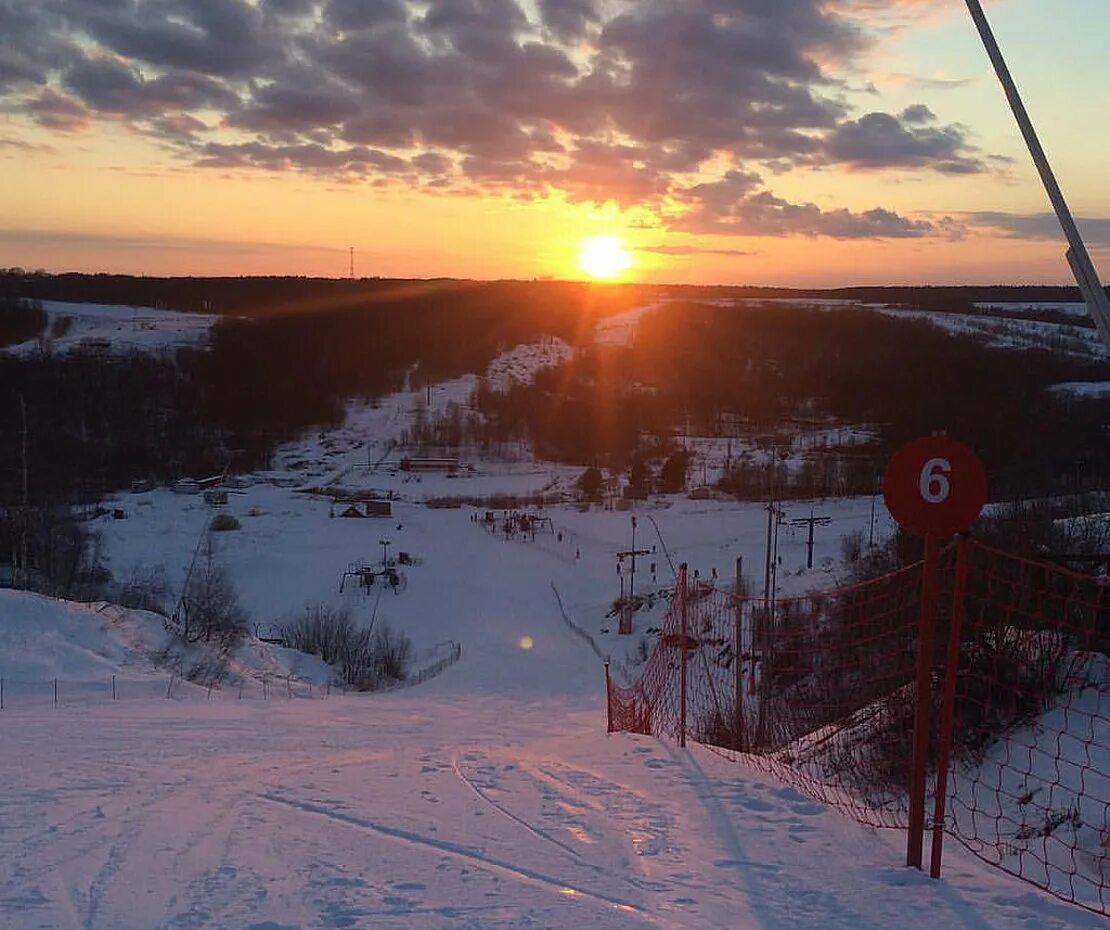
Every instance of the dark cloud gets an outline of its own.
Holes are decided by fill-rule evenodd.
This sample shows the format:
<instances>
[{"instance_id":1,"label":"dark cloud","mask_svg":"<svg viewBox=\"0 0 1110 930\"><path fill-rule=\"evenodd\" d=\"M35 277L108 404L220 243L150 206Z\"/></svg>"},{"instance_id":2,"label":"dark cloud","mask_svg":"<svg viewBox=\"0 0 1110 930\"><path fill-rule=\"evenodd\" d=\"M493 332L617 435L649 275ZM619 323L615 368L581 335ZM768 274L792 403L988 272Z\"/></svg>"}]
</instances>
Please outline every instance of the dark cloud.
<instances>
[{"instance_id":1,"label":"dark cloud","mask_svg":"<svg viewBox=\"0 0 1110 930\"><path fill-rule=\"evenodd\" d=\"M345 31L356 31L375 28L387 24L404 24L408 18L407 10L401 0L327 0L323 7L323 21L334 29Z\"/></svg>"},{"instance_id":2,"label":"dark cloud","mask_svg":"<svg viewBox=\"0 0 1110 930\"><path fill-rule=\"evenodd\" d=\"M141 117L159 114L169 109L182 110L235 107L240 100L228 87L216 79L194 72L173 71L148 79L135 69L112 58L80 59L63 73L62 82L65 88L92 110L120 116Z\"/></svg>"},{"instance_id":3,"label":"dark cloud","mask_svg":"<svg viewBox=\"0 0 1110 930\"><path fill-rule=\"evenodd\" d=\"M286 54L280 37L268 31L263 10L244 0L84 0L43 0L56 6L72 28L81 29L111 52L152 66L191 70L214 76L249 76Z\"/></svg>"},{"instance_id":4,"label":"dark cloud","mask_svg":"<svg viewBox=\"0 0 1110 930\"><path fill-rule=\"evenodd\" d=\"M840 239L881 238L918 238L938 233L938 225L931 221L910 219L888 210L877 208L859 213L841 209L826 211L811 203L795 204L778 197L762 187L761 179L754 174L732 171L720 181L700 184L680 193L680 198L690 205L689 211L671 225L675 229L692 233L724 234L748 236L823 236Z\"/></svg>"},{"instance_id":5,"label":"dark cloud","mask_svg":"<svg viewBox=\"0 0 1110 930\"><path fill-rule=\"evenodd\" d=\"M81 103L73 98L62 95L50 89L44 89L41 93L26 100L23 106L24 111L32 116L37 123L46 128L69 133L83 130L88 127L90 120L89 110Z\"/></svg>"},{"instance_id":6,"label":"dark cloud","mask_svg":"<svg viewBox=\"0 0 1110 930\"><path fill-rule=\"evenodd\" d=\"M905 168L928 169L951 174L967 174L985 171L985 164L960 127L955 125L937 128L920 125L936 119L926 106L916 106L904 111L900 118L887 113L874 112L857 119L841 123L824 141L821 152L829 161L861 169Z\"/></svg>"},{"instance_id":7,"label":"dark cloud","mask_svg":"<svg viewBox=\"0 0 1110 930\"><path fill-rule=\"evenodd\" d=\"M565 42L574 42L584 39L593 29L602 23L602 15L595 0L539 0L538 5L544 24L554 37Z\"/></svg>"},{"instance_id":8,"label":"dark cloud","mask_svg":"<svg viewBox=\"0 0 1110 930\"><path fill-rule=\"evenodd\" d=\"M831 165L873 170L975 172L989 163L958 126L943 125L925 105L910 106L899 115L853 113L833 72L840 65L851 70L872 39L848 13L860 9L858 0L418 0L0 0L0 107L65 132L97 119L121 120L173 147L182 159L199 165L284 171L472 193L494 190L525 198L556 192L572 201L612 201L669 217L676 202L687 206L686 226L847 237L924 235L930 225L880 210L859 214L785 202L767 190L758 174ZM722 176L721 163L738 166Z\"/></svg>"}]
</instances>

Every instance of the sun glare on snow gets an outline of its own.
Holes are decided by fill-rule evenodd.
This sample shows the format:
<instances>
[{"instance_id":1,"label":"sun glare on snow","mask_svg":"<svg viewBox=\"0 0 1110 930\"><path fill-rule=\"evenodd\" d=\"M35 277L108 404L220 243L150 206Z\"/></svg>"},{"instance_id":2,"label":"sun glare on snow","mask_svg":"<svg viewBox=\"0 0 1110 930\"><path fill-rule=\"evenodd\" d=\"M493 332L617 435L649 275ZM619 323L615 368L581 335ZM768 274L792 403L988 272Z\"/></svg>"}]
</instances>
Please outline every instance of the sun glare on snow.
<instances>
[{"instance_id":1,"label":"sun glare on snow","mask_svg":"<svg viewBox=\"0 0 1110 930\"><path fill-rule=\"evenodd\" d=\"M593 279L611 280L616 278L633 266L632 256L619 237L611 235L597 235L583 240L580 246L579 263L580 269Z\"/></svg>"}]
</instances>

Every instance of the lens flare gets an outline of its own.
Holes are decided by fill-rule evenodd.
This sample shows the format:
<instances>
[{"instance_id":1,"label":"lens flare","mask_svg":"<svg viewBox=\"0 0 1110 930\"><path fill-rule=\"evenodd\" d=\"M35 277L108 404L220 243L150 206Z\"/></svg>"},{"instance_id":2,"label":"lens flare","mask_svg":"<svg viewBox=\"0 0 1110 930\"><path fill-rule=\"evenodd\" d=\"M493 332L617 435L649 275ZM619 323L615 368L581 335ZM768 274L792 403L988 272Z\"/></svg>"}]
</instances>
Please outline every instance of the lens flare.
<instances>
[{"instance_id":1,"label":"lens flare","mask_svg":"<svg viewBox=\"0 0 1110 930\"><path fill-rule=\"evenodd\" d=\"M634 265L632 256L619 237L611 235L597 235L586 239L580 244L579 263L581 270L594 279L605 280L615 279Z\"/></svg>"}]
</instances>

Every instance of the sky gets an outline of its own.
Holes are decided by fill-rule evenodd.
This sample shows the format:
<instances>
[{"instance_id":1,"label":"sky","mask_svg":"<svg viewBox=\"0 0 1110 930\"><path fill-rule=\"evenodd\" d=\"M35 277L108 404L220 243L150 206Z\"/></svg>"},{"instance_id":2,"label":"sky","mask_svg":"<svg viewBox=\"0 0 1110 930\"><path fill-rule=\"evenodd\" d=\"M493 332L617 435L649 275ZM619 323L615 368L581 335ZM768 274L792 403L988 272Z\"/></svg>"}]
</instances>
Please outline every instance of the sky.
<instances>
[{"instance_id":1,"label":"sky","mask_svg":"<svg viewBox=\"0 0 1110 930\"><path fill-rule=\"evenodd\" d=\"M12 0L0 2L0 266L150 274L348 274L351 247L358 276L499 278L578 277L583 240L618 236L632 260L624 278L654 282L827 286L914 283L1071 283L1058 226L962 0ZM1110 190L1104 182L1110 151L1110 8L1101 0L984 0L984 5L1104 279L1110 270Z\"/></svg>"}]
</instances>

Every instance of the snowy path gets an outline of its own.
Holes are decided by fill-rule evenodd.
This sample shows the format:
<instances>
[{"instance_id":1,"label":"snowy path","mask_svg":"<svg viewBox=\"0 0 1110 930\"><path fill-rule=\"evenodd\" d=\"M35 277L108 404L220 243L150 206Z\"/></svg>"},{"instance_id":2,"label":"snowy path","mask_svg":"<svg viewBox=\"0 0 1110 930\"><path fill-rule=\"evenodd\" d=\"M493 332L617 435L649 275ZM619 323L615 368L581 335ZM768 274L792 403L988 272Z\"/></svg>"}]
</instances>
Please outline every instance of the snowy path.
<instances>
[{"instance_id":1,"label":"snowy path","mask_svg":"<svg viewBox=\"0 0 1110 930\"><path fill-rule=\"evenodd\" d=\"M954 853L948 882L938 884L898 867L897 838L857 827L783 786L765 781L697 748L689 754L646 738L604 735L597 698L536 700L465 696L443 680L426 693L248 705L160 702L6 714L0 720L4 751L0 765L0 926L16 928L290 930L294 928L642 928L649 927L849 930L1096 926L1099 919L1048 901Z\"/></svg>"}]
</instances>

